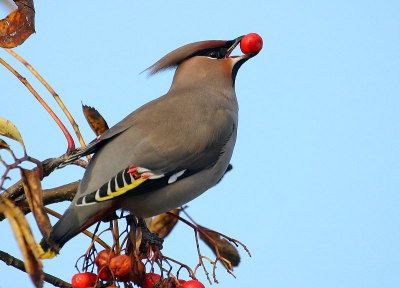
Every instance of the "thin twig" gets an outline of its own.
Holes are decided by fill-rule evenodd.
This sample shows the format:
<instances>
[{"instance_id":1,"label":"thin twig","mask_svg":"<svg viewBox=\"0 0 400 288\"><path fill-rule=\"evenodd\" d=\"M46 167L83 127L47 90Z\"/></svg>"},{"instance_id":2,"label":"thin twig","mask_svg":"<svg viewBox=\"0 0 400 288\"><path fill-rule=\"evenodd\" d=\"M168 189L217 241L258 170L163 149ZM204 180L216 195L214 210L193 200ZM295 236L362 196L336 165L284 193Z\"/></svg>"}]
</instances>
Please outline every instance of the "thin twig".
<instances>
[{"instance_id":1,"label":"thin twig","mask_svg":"<svg viewBox=\"0 0 400 288\"><path fill-rule=\"evenodd\" d=\"M47 104L41 97L34 89L27 80L12 67L6 62L1 58L0 59L0 63L2 64L18 78L27 88L35 97L42 105L45 109L52 117L58 125L64 134L68 142L67 153L75 148L75 145L72 137L64 125L58 117Z\"/></svg>"},{"instance_id":2,"label":"thin twig","mask_svg":"<svg viewBox=\"0 0 400 288\"><path fill-rule=\"evenodd\" d=\"M55 91L41 75L24 59L15 52L13 50L6 48L5 50L26 66L29 71L41 82L52 95L70 122L73 128L82 147L85 147L86 145L82 136L80 132L79 128L71 114L59 96ZM88 160L90 160L90 156L88 154Z\"/></svg>"}]
</instances>

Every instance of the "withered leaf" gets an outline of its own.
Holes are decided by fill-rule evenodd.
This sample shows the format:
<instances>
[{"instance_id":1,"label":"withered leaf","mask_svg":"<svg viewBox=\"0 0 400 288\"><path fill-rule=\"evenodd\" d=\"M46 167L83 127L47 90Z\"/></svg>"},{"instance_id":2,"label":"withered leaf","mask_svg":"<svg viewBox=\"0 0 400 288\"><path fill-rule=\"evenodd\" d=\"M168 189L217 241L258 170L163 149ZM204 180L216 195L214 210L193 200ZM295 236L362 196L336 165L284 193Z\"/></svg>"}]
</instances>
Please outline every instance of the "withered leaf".
<instances>
[{"instance_id":1,"label":"withered leaf","mask_svg":"<svg viewBox=\"0 0 400 288\"><path fill-rule=\"evenodd\" d=\"M98 136L102 134L107 130L109 129L109 128L105 120L98 111L94 108L86 105L82 105L83 112L86 119L87 120L89 125L97 137Z\"/></svg>"},{"instance_id":2,"label":"withered leaf","mask_svg":"<svg viewBox=\"0 0 400 288\"><path fill-rule=\"evenodd\" d=\"M52 231L52 227L48 216L44 208L42 196L42 190L40 181L38 177L34 171L20 168L22 181L26 197L30 208L33 213L39 228L44 238L49 241L50 239L50 232Z\"/></svg>"},{"instance_id":3,"label":"withered leaf","mask_svg":"<svg viewBox=\"0 0 400 288\"><path fill-rule=\"evenodd\" d=\"M0 149L3 149L10 150L10 147L9 146L4 140L0 139Z\"/></svg>"},{"instance_id":4,"label":"withered leaf","mask_svg":"<svg viewBox=\"0 0 400 288\"><path fill-rule=\"evenodd\" d=\"M142 234L141 229L136 229L135 234L136 243L135 244L136 249L139 249L139 247L141 243L142 238ZM151 227L151 224L153 220L152 216L144 219L147 227L149 228L150 232L151 232L155 233L148 227Z\"/></svg>"},{"instance_id":5,"label":"withered leaf","mask_svg":"<svg viewBox=\"0 0 400 288\"><path fill-rule=\"evenodd\" d=\"M135 246L136 240L136 231L141 229L136 229L136 227L128 220L130 228L128 234L128 238L126 248L126 254L131 257L131 268L129 274L125 276L127 281L125 282L131 281L140 287L142 287L144 284L146 270L144 265L138 255L138 251Z\"/></svg>"},{"instance_id":6,"label":"withered leaf","mask_svg":"<svg viewBox=\"0 0 400 288\"><path fill-rule=\"evenodd\" d=\"M230 261L233 267L234 266L235 267L239 265L240 261L240 257L238 251L234 245L233 245L228 241L220 236L217 232L211 231L206 228L200 227L205 230L206 234L217 244L220 255ZM199 233L200 237L200 239L204 241L212 250L215 254L215 249L214 244L211 240L201 233ZM227 264L223 262L224 266L225 265Z\"/></svg>"},{"instance_id":7,"label":"withered leaf","mask_svg":"<svg viewBox=\"0 0 400 288\"><path fill-rule=\"evenodd\" d=\"M123 282L127 282L131 281L132 282L140 287L142 287L144 284L146 270L144 264L140 260L137 254L137 251L135 251L129 255L131 258L131 268L128 274L127 275L118 277L118 280Z\"/></svg>"},{"instance_id":8,"label":"withered leaf","mask_svg":"<svg viewBox=\"0 0 400 288\"><path fill-rule=\"evenodd\" d=\"M149 227L149 230L154 233L158 233L160 238L166 238L178 222L178 218L172 216L166 213L164 213L154 217ZM181 211L181 209L174 209L170 211L169 212L178 216Z\"/></svg>"},{"instance_id":9,"label":"withered leaf","mask_svg":"<svg viewBox=\"0 0 400 288\"><path fill-rule=\"evenodd\" d=\"M34 18L35 14L33 0L19 0L14 3L19 7L12 12L4 19L0 20L0 47L7 48L13 48L23 43L31 34L35 32Z\"/></svg>"},{"instance_id":10,"label":"withered leaf","mask_svg":"<svg viewBox=\"0 0 400 288\"><path fill-rule=\"evenodd\" d=\"M9 138L19 142L25 151L25 146L23 140L19 131L14 124L10 121L6 119L0 117L0 135L2 135Z\"/></svg>"},{"instance_id":11,"label":"withered leaf","mask_svg":"<svg viewBox=\"0 0 400 288\"><path fill-rule=\"evenodd\" d=\"M30 276L32 280L36 287L42 287L43 285L44 274L42 270L42 263L40 259L39 252L28 223L25 217L19 208L14 205L11 200L6 198L2 200L4 204L0 203L0 210L6 217L9 221L21 251L24 261L26 271Z\"/></svg>"}]
</instances>

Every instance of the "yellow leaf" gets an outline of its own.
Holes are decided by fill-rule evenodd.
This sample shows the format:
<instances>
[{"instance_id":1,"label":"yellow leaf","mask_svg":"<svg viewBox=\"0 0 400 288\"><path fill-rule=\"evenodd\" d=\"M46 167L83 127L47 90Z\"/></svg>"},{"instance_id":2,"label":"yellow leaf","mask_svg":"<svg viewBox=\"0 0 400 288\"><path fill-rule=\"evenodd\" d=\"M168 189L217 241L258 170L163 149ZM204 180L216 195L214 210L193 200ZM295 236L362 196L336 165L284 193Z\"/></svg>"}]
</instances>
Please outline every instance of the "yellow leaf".
<instances>
[{"instance_id":1,"label":"yellow leaf","mask_svg":"<svg viewBox=\"0 0 400 288\"><path fill-rule=\"evenodd\" d=\"M8 120L0 117L0 135L7 137L19 142L25 151L25 146L19 131L18 130L14 124Z\"/></svg>"}]
</instances>

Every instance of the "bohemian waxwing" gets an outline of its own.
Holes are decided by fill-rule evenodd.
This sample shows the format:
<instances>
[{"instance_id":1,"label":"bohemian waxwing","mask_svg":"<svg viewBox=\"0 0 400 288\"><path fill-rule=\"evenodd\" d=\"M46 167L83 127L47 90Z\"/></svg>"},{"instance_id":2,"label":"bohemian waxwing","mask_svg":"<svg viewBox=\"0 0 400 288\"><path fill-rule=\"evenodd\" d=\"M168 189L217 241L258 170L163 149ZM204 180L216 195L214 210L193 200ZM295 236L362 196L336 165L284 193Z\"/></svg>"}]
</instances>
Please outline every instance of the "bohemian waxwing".
<instances>
[{"instance_id":1,"label":"bohemian waxwing","mask_svg":"<svg viewBox=\"0 0 400 288\"><path fill-rule=\"evenodd\" d=\"M258 53L253 53L237 57L229 57L233 49L240 43L243 36L230 41L202 41L186 45L173 51L147 69L151 75L167 69L176 68L172 84L167 94L144 105L130 114L91 143L78 154L67 161L70 162L87 154L95 153L86 170L75 197L63 216L54 226L50 241L60 248L75 235L119 209L127 210L139 218L149 217L163 213L189 202L216 184L223 175L230 161L236 140L238 121L238 105L234 88L236 74L243 63ZM53 251L43 238L39 244L43 258L53 258L58 251Z\"/></svg>"}]
</instances>

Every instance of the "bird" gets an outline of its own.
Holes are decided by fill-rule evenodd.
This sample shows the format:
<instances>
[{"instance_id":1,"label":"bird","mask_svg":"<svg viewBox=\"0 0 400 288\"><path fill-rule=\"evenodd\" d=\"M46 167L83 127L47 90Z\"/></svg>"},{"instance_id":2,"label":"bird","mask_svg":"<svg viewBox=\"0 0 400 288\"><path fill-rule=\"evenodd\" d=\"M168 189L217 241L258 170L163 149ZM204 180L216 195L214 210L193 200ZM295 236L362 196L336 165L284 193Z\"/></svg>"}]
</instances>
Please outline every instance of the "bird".
<instances>
[{"instance_id":1,"label":"bird","mask_svg":"<svg viewBox=\"0 0 400 288\"><path fill-rule=\"evenodd\" d=\"M200 195L219 182L229 165L237 137L238 119L238 103L235 90L235 81L239 67L259 52L245 54L240 56L231 56L232 52L244 36L240 36L232 40L214 40L200 41L185 45L169 53L147 69L150 76L165 70L176 69L170 88L166 94L145 104L127 116L66 161L65 165L88 154L94 154L86 169L76 194L67 210L54 226L49 238L41 240L38 245L42 259L53 258L66 243L79 233L118 210L128 211L140 219L164 213L187 203Z\"/></svg>"}]
</instances>

